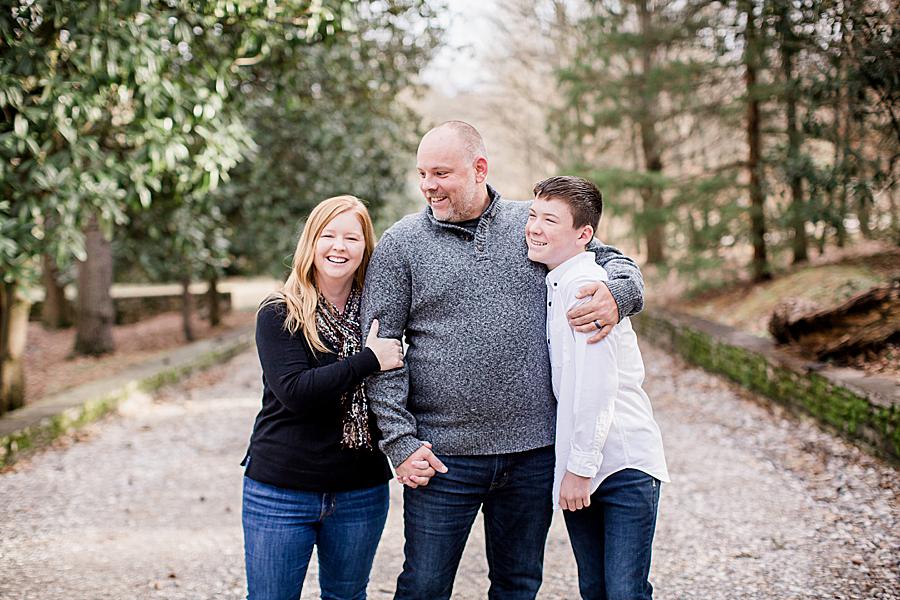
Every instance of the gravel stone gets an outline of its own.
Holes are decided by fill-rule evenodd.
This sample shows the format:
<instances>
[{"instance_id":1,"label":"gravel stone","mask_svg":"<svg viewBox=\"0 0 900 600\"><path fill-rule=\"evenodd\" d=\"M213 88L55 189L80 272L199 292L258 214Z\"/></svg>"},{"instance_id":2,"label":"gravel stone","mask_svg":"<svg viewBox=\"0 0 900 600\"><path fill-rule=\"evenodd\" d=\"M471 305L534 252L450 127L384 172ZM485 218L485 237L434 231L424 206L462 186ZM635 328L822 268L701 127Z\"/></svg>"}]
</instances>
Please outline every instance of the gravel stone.
<instances>
[{"instance_id":1,"label":"gravel stone","mask_svg":"<svg viewBox=\"0 0 900 600\"><path fill-rule=\"evenodd\" d=\"M241 459L261 396L260 373L256 356L251 351L158 394L136 398L122 406L119 412L0 473L0 600L134 599L237 599L245 597L240 518ZM644 343L648 390L662 429L672 483L663 486L651 578L658 599L899 599L900 573L899 483L896 469L818 427L811 419L799 418ZM390 599L402 561L402 509L399 485L392 484L392 507L369 585L369 598ZM577 575L561 516L556 514L548 541L541 600L577 598ZM480 519L475 525L455 584L454 599L486 598L487 574ZM319 597L314 562L301 598Z\"/></svg>"}]
</instances>

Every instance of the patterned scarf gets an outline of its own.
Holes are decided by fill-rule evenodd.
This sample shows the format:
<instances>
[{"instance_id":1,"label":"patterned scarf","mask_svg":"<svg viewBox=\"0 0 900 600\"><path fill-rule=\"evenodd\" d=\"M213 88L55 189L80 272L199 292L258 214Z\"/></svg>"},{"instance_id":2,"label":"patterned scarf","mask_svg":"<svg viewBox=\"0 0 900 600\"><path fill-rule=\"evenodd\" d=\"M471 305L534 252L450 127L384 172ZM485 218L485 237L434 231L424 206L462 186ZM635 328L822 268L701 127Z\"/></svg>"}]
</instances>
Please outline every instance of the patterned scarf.
<instances>
[{"instance_id":1,"label":"patterned scarf","mask_svg":"<svg viewBox=\"0 0 900 600\"><path fill-rule=\"evenodd\" d=\"M338 360L342 360L362 350L362 335L359 321L361 292L354 283L347 301L343 314L320 294L316 311L316 324L319 335L337 352ZM355 388L341 395L342 419L342 437L341 444L344 448L372 450L372 443L368 415L368 403L364 382L360 382Z\"/></svg>"}]
</instances>

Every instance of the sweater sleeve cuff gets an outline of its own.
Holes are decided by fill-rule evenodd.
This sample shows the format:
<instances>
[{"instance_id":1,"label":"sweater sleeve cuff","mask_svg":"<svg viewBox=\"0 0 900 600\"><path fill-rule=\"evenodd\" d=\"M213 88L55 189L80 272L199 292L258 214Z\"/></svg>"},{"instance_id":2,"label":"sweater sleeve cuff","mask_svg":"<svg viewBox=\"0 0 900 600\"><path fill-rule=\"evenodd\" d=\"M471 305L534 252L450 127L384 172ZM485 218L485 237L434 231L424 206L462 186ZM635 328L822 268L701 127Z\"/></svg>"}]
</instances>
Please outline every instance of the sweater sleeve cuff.
<instances>
[{"instance_id":1,"label":"sweater sleeve cuff","mask_svg":"<svg viewBox=\"0 0 900 600\"><path fill-rule=\"evenodd\" d=\"M401 464L413 453L421 447L422 442L414 437L413 435L409 434L400 437L389 443L382 443L382 450L390 460L395 469Z\"/></svg>"},{"instance_id":2,"label":"sweater sleeve cuff","mask_svg":"<svg viewBox=\"0 0 900 600\"><path fill-rule=\"evenodd\" d=\"M584 477L593 478L597 473L602 462L602 454L586 454L575 452L571 452L569 456L566 469L573 474Z\"/></svg>"},{"instance_id":3,"label":"sweater sleeve cuff","mask_svg":"<svg viewBox=\"0 0 900 600\"><path fill-rule=\"evenodd\" d=\"M370 347L365 347L357 354L358 367L361 371L361 375L365 377L377 372L380 370L380 365L376 356Z\"/></svg>"},{"instance_id":4,"label":"sweater sleeve cuff","mask_svg":"<svg viewBox=\"0 0 900 600\"><path fill-rule=\"evenodd\" d=\"M617 305L620 319L634 315L641 311L643 307L643 300L640 294L634 285L630 281L622 279L616 279L604 282L607 286L613 298Z\"/></svg>"}]
</instances>

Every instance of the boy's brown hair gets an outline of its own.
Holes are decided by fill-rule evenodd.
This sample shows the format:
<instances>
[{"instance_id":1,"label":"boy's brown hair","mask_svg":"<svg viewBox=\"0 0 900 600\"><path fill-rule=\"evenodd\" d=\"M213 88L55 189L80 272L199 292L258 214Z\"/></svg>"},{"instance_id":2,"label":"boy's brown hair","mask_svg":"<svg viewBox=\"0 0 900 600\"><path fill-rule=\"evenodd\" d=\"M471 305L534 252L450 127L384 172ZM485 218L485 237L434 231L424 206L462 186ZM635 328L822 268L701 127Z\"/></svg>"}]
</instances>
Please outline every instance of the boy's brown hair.
<instances>
[{"instance_id":1,"label":"boy's brown hair","mask_svg":"<svg viewBox=\"0 0 900 600\"><path fill-rule=\"evenodd\" d=\"M569 176L555 176L542 180L535 184L533 191L534 199L558 199L564 201L570 208L573 217L574 227L579 228L589 224L596 232L602 212L602 194L593 183L581 177Z\"/></svg>"}]
</instances>

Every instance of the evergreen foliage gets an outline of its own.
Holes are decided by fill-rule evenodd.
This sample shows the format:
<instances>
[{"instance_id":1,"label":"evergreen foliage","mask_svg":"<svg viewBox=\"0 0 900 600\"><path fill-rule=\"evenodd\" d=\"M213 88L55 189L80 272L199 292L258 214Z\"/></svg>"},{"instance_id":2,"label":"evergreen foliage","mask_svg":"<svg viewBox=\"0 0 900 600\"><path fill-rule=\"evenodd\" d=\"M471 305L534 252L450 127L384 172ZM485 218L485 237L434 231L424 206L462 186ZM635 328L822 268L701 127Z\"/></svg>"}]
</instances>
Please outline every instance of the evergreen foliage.
<instances>
[{"instance_id":1,"label":"evergreen foliage","mask_svg":"<svg viewBox=\"0 0 900 600\"><path fill-rule=\"evenodd\" d=\"M565 169L591 177L609 194L611 208L630 214L632 231L642 240L647 262L715 275L710 267L753 252L749 272L755 280L770 276L772 255L789 248L794 263L806 260L812 247L822 251L829 242L844 246L850 236L878 237L900 243L900 218L896 195L900 149L900 36L889 3L861 0L622 0L599 0L581 3L572 58L557 74L564 101L548 113Z\"/></svg>"}]
</instances>

